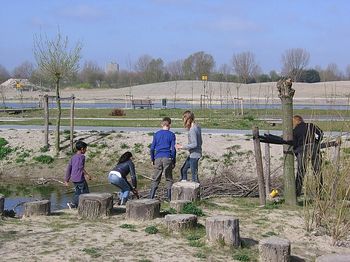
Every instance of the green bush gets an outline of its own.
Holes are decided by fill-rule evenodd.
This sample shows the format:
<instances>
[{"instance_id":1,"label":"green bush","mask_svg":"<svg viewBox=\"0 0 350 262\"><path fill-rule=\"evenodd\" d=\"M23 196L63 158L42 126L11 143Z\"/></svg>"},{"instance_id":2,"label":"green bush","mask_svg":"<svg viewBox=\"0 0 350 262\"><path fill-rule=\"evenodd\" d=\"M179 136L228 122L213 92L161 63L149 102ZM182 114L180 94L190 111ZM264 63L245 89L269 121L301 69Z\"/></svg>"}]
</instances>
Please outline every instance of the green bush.
<instances>
[{"instance_id":1,"label":"green bush","mask_svg":"<svg viewBox=\"0 0 350 262\"><path fill-rule=\"evenodd\" d=\"M159 230L158 230L156 226L149 226L145 228L145 232L149 234L154 234L158 233Z\"/></svg>"},{"instance_id":2,"label":"green bush","mask_svg":"<svg viewBox=\"0 0 350 262\"><path fill-rule=\"evenodd\" d=\"M3 139L5 138L0 137L0 147L3 147L8 144L7 140Z\"/></svg>"},{"instance_id":3,"label":"green bush","mask_svg":"<svg viewBox=\"0 0 350 262\"><path fill-rule=\"evenodd\" d=\"M38 162L44 164L49 164L53 162L54 160L54 158L48 155L42 155L38 156L33 158L33 159Z\"/></svg>"},{"instance_id":4,"label":"green bush","mask_svg":"<svg viewBox=\"0 0 350 262\"><path fill-rule=\"evenodd\" d=\"M204 216L204 213L202 209L201 209L191 202L192 203L186 203L183 208L181 212L183 214L193 214L199 216Z\"/></svg>"}]
</instances>

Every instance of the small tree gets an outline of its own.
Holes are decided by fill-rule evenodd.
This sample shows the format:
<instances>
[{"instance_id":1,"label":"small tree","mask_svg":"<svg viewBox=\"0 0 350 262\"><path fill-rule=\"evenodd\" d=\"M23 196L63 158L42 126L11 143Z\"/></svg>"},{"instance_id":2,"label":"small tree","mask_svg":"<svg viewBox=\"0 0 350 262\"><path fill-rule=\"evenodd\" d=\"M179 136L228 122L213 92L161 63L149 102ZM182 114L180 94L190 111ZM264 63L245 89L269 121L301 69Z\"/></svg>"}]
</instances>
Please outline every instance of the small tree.
<instances>
[{"instance_id":1,"label":"small tree","mask_svg":"<svg viewBox=\"0 0 350 262\"><path fill-rule=\"evenodd\" d=\"M77 72L79 68L79 61L81 57L81 52L82 46L80 42L76 43L73 48L69 48L68 43L68 36L63 36L59 31L54 39L48 39L47 36L43 37L40 35L34 37L34 55L40 71L53 81L55 82L56 96L56 100L58 112L57 117L55 143L56 154L58 155L60 150L60 133L61 113L60 90L60 83L61 79L69 78Z\"/></svg>"},{"instance_id":2,"label":"small tree","mask_svg":"<svg viewBox=\"0 0 350 262\"><path fill-rule=\"evenodd\" d=\"M305 49L299 48L292 48L294 49L290 49L286 50L282 56L282 66L283 64L282 72L284 76L292 78L293 82L298 81L301 74L303 70L308 65L310 57L310 54Z\"/></svg>"}]
</instances>

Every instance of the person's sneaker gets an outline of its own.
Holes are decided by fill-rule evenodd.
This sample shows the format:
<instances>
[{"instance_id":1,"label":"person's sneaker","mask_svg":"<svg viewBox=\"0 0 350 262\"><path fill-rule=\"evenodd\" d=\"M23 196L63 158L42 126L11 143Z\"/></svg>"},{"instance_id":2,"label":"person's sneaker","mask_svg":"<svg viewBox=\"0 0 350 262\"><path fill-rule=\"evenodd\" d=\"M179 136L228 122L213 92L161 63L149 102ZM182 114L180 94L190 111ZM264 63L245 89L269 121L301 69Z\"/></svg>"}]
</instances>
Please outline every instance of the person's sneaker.
<instances>
[{"instance_id":1,"label":"person's sneaker","mask_svg":"<svg viewBox=\"0 0 350 262\"><path fill-rule=\"evenodd\" d=\"M75 205L73 203L69 202L68 201L67 205L69 209L71 209L75 208Z\"/></svg>"},{"instance_id":2,"label":"person's sneaker","mask_svg":"<svg viewBox=\"0 0 350 262\"><path fill-rule=\"evenodd\" d=\"M179 182L186 182L188 181L183 179Z\"/></svg>"}]
</instances>

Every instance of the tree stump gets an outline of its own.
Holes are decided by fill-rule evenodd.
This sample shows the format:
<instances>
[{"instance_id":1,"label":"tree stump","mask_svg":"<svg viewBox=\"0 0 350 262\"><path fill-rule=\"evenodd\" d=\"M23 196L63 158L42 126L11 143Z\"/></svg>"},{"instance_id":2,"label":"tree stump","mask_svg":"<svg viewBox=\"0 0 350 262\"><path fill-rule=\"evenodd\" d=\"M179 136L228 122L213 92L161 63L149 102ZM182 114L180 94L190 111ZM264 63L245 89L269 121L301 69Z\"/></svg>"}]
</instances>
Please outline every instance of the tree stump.
<instances>
[{"instance_id":1,"label":"tree stump","mask_svg":"<svg viewBox=\"0 0 350 262\"><path fill-rule=\"evenodd\" d=\"M316 257L316 262L349 262L350 260L350 254L330 254L326 255L323 255L317 258Z\"/></svg>"},{"instance_id":2,"label":"tree stump","mask_svg":"<svg viewBox=\"0 0 350 262\"><path fill-rule=\"evenodd\" d=\"M78 213L80 217L90 219L95 219L101 217L108 217L111 213L113 206L113 198L111 194L107 193L90 193L86 194L81 194L79 197Z\"/></svg>"},{"instance_id":3,"label":"tree stump","mask_svg":"<svg viewBox=\"0 0 350 262\"><path fill-rule=\"evenodd\" d=\"M51 209L51 202L48 200L42 200L40 201L28 202L24 203L24 210L23 217L38 216L46 216L50 215Z\"/></svg>"},{"instance_id":4,"label":"tree stump","mask_svg":"<svg viewBox=\"0 0 350 262\"><path fill-rule=\"evenodd\" d=\"M173 184L172 188L171 197L172 200L181 200L196 201L200 199L200 184L195 182L178 182Z\"/></svg>"},{"instance_id":5,"label":"tree stump","mask_svg":"<svg viewBox=\"0 0 350 262\"><path fill-rule=\"evenodd\" d=\"M187 203L191 203L191 201L187 200L175 200L170 202L170 208L171 208L175 209L177 213L180 213L184 207Z\"/></svg>"},{"instance_id":6,"label":"tree stump","mask_svg":"<svg viewBox=\"0 0 350 262\"><path fill-rule=\"evenodd\" d=\"M145 220L151 220L156 218L160 216L160 201L153 199L138 199L140 200L136 200L128 201L126 205L126 215L127 219L138 220L144 221Z\"/></svg>"},{"instance_id":7,"label":"tree stump","mask_svg":"<svg viewBox=\"0 0 350 262\"><path fill-rule=\"evenodd\" d=\"M211 242L223 241L227 245L239 247L241 243L240 239L239 228L239 219L228 216L214 216L206 219L205 225L206 229L206 235L207 239Z\"/></svg>"},{"instance_id":8,"label":"tree stump","mask_svg":"<svg viewBox=\"0 0 350 262\"><path fill-rule=\"evenodd\" d=\"M197 217L196 215L188 214L174 214L172 215L167 215L165 216L165 220L168 231L172 231L179 232L184 229L194 228L197 224Z\"/></svg>"},{"instance_id":9,"label":"tree stump","mask_svg":"<svg viewBox=\"0 0 350 262\"><path fill-rule=\"evenodd\" d=\"M2 216L4 211L4 207L5 197L4 196L0 194L0 216Z\"/></svg>"},{"instance_id":10,"label":"tree stump","mask_svg":"<svg viewBox=\"0 0 350 262\"><path fill-rule=\"evenodd\" d=\"M290 259L291 245L289 240L273 236L260 240L259 245L259 253L260 261L263 262L285 262L290 261Z\"/></svg>"}]
</instances>

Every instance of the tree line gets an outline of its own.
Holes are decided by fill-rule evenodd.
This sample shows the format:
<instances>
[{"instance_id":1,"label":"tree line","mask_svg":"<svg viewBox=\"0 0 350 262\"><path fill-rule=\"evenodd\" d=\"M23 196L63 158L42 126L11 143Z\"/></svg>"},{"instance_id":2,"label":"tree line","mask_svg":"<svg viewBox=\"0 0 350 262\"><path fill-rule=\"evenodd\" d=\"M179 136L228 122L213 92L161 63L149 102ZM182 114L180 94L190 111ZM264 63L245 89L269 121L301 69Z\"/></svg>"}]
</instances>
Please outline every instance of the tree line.
<instances>
[{"instance_id":1,"label":"tree line","mask_svg":"<svg viewBox=\"0 0 350 262\"><path fill-rule=\"evenodd\" d=\"M185 80L201 80L202 75L207 75L210 81L249 83L270 82L274 82L279 80L283 76L288 76L297 82L304 82L309 83L344 80L350 80L350 65L347 66L344 73L339 69L336 63L331 63L326 67L317 66L313 68L309 68L310 55L307 50L300 48L287 49L282 55L281 60L282 67L279 71L273 70L267 73L262 71L256 60L254 53L250 52L243 52L232 55L230 64L224 64L217 67L213 55L201 51L193 53L186 58L170 62L166 64L162 58L155 58L149 55L141 55L134 63L128 62L129 69L117 71L106 71L94 61L85 61L73 75L62 79L62 86L72 86L85 88L100 87L119 88L133 85L153 83L168 81ZM9 72L4 66L0 65L0 84L10 78L25 78L30 80L33 84L49 87L53 87L54 83L31 62L25 61Z\"/></svg>"}]
</instances>

